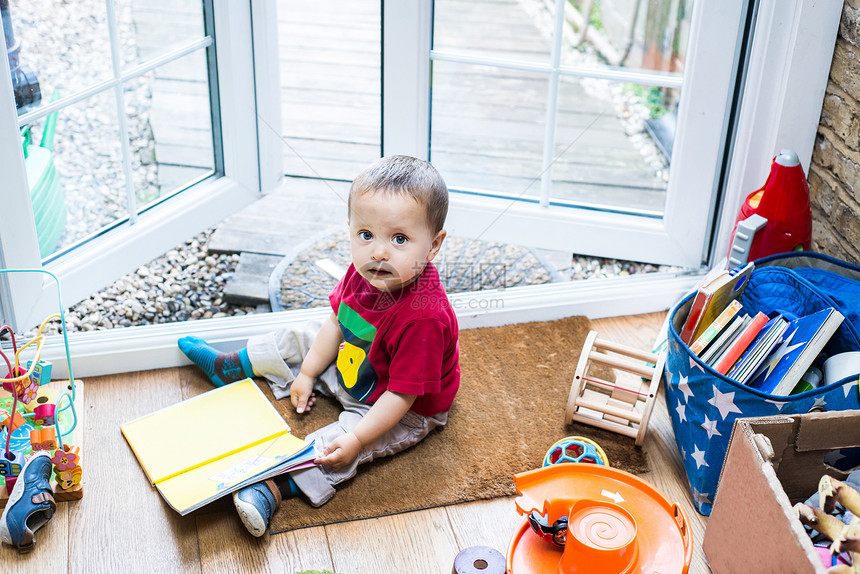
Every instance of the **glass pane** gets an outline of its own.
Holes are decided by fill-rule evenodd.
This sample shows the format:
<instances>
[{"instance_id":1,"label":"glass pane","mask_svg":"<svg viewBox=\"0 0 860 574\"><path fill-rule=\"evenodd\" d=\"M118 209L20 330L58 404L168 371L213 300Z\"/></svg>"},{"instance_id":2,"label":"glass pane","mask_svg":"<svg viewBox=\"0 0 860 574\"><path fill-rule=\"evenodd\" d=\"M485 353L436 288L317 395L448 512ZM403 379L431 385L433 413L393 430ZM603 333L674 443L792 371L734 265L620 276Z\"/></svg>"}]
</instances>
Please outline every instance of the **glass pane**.
<instances>
[{"instance_id":1,"label":"glass pane","mask_svg":"<svg viewBox=\"0 0 860 574\"><path fill-rule=\"evenodd\" d=\"M568 0L562 56L562 63L568 65L604 67L608 66L676 73L683 72L690 27L693 0L650 0L646 2L639 0ZM590 7L587 34L583 37L584 12Z\"/></svg>"},{"instance_id":2,"label":"glass pane","mask_svg":"<svg viewBox=\"0 0 860 574\"><path fill-rule=\"evenodd\" d=\"M285 169L286 175L295 175L350 180L363 168L381 155L381 13L379 0L361 0L352 2L283 0L279 4L280 67Z\"/></svg>"},{"instance_id":3,"label":"glass pane","mask_svg":"<svg viewBox=\"0 0 860 574\"><path fill-rule=\"evenodd\" d=\"M665 106L674 106L670 99L652 96L652 87L620 84L603 80L562 77L560 81L553 162L551 199L584 203L609 209L642 210L663 213L669 172L668 163L652 132L659 129L657 121L667 112ZM639 103L653 97L654 104L650 108ZM653 87L653 94L662 94L659 89Z\"/></svg>"},{"instance_id":4,"label":"glass pane","mask_svg":"<svg viewBox=\"0 0 860 574\"><path fill-rule=\"evenodd\" d=\"M141 210L201 177L214 172L213 130L206 57L206 50L199 50L131 81L126 87L126 109L129 115L130 144L138 209Z\"/></svg>"},{"instance_id":5,"label":"glass pane","mask_svg":"<svg viewBox=\"0 0 860 574\"><path fill-rule=\"evenodd\" d=\"M611 67L641 71L652 71L664 74L683 74L692 12L692 0L651 0L645 3L638 0L569 0L566 15L564 43L562 49L562 64L571 66L601 68ZM671 159L677 113L678 89L632 85L624 87L622 95L609 98L625 119L628 134L639 148L645 150L646 160L661 180L667 181L668 172L658 164L668 163ZM656 195L647 200L645 194L634 205L651 208L659 204L661 212L664 198ZM661 158L655 157L647 150L655 146L660 150ZM584 14L590 11L586 27ZM617 95L618 89L609 90Z\"/></svg>"},{"instance_id":6,"label":"glass pane","mask_svg":"<svg viewBox=\"0 0 860 574\"><path fill-rule=\"evenodd\" d=\"M543 75L518 71L437 61L433 63L432 84L431 160L452 189L484 190L524 196L539 194L543 147L547 82Z\"/></svg>"},{"instance_id":7,"label":"glass pane","mask_svg":"<svg viewBox=\"0 0 860 574\"><path fill-rule=\"evenodd\" d=\"M199 0L134 0L130 2L117 2L116 6L121 48L121 57L124 67L154 58L205 36L203 10L203 2Z\"/></svg>"},{"instance_id":8,"label":"glass pane","mask_svg":"<svg viewBox=\"0 0 860 574\"><path fill-rule=\"evenodd\" d=\"M3 23L19 109L34 109L41 102L47 102L54 90L59 90L62 96L69 96L93 84L110 79L112 75L107 21L104 0L80 0L73 2L57 2L53 0L10 0L8 11L3 14Z\"/></svg>"},{"instance_id":9,"label":"glass pane","mask_svg":"<svg viewBox=\"0 0 860 574\"><path fill-rule=\"evenodd\" d=\"M42 120L23 128L27 173L41 253L43 258L82 239L117 220L127 216L126 190L114 93L108 90L72 106L64 108ZM55 130L50 127L55 122Z\"/></svg>"},{"instance_id":10,"label":"glass pane","mask_svg":"<svg viewBox=\"0 0 860 574\"><path fill-rule=\"evenodd\" d=\"M433 50L467 52L473 55L548 63L551 49L552 17L542 2L535 1L523 2L513 1L489 2L476 2L472 0L435 0L434 5L434 27Z\"/></svg>"}]
</instances>

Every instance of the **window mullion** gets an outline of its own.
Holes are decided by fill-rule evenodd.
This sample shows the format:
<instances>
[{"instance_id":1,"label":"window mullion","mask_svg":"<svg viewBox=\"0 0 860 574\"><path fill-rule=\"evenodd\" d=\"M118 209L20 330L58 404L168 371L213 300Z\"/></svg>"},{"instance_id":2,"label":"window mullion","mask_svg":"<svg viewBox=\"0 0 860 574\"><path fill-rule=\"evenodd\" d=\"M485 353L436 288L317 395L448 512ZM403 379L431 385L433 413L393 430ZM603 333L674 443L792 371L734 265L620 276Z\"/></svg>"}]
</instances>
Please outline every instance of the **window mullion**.
<instances>
[{"instance_id":1,"label":"window mullion","mask_svg":"<svg viewBox=\"0 0 860 574\"><path fill-rule=\"evenodd\" d=\"M117 110L117 116L121 141L122 159L126 188L127 207L129 216L129 223L134 224L137 220L137 203L135 193L133 175L131 164L131 153L128 132L128 122L125 110L124 87L121 80L122 74L122 67L119 49L119 38L114 4L113 0L106 0L107 18L113 74L116 81L114 88Z\"/></svg>"},{"instance_id":2,"label":"window mullion","mask_svg":"<svg viewBox=\"0 0 860 574\"><path fill-rule=\"evenodd\" d=\"M545 127L541 181L540 203L541 207L548 207L552 185L552 165L554 153L555 133L558 103L559 79L559 69L561 57L561 47L564 21L564 6L568 0L556 0L555 9L554 32L553 32L546 108Z\"/></svg>"},{"instance_id":3,"label":"window mullion","mask_svg":"<svg viewBox=\"0 0 860 574\"><path fill-rule=\"evenodd\" d=\"M430 58L432 30L432 0L419 0L414 2L383 1L382 94L382 141L383 155L404 154L429 160L430 96Z\"/></svg>"},{"instance_id":4,"label":"window mullion","mask_svg":"<svg viewBox=\"0 0 860 574\"><path fill-rule=\"evenodd\" d=\"M126 82L142 75L160 66L177 60L202 48L206 48L212 44L212 37L205 37L194 41L186 45L123 72L119 79L113 78L102 81L70 96L64 96L57 100L50 102L44 102L35 109L18 116L18 126L30 124L59 110L88 99L93 96L114 88L118 82Z\"/></svg>"}]
</instances>

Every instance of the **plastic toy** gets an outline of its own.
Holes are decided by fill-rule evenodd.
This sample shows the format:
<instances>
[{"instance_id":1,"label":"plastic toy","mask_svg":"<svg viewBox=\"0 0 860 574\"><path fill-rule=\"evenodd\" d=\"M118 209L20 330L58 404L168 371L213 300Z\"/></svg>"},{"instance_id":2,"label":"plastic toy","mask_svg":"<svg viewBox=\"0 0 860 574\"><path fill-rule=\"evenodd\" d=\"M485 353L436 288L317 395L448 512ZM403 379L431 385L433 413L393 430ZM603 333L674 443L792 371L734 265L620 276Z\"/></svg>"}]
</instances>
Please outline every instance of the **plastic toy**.
<instances>
[{"instance_id":1,"label":"plastic toy","mask_svg":"<svg viewBox=\"0 0 860 574\"><path fill-rule=\"evenodd\" d=\"M784 149L774 158L769 175L763 187L748 195L741 207L733 231L727 258L731 267L766 256L796 250L809 250L811 246L812 219L808 183L795 151Z\"/></svg>"},{"instance_id":2,"label":"plastic toy","mask_svg":"<svg viewBox=\"0 0 860 574\"><path fill-rule=\"evenodd\" d=\"M646 430L665 364L666 352L656 355L597 338L598 333L592 330L587 337L576 368L565 412L565 421L567 425L575 421L618 433L635 439L635 444L640 447L644 441ZM613 368L616 378L615 383L599 378L591 372L594 363Z\"/></svg>"},{"instance_id":3,"label":"plastic toy","mask_svg":"<svg viewBox=\"0 0 860 574\"><path fill-rule=\"evenodd\" d=\"M692 557L693 541L686 515L680 506L670 501L653 487L629 473L602 465L573 463L553 465L513 476L519 497L516 501L517 512L526 516L512 538L507 552L506 563L508 574L536 574L548 572L562 574L625 574L634 572L687 573Z\"/></svg>"},{"instance_id":4,"label":"plastic toy","mask_svg":"<svg viewBox=\"0 0 860 574\"><path fill-rule=\"evenodd\" d=\"M7 56L11 73L14 94L17 108L24 109L30 106L37 106L41 101L41 92L40 85L35 73L29 65L22 63L20 58L21 42L15 38L11 13L8 1L0 2L0 16L2 16L2 27L7 48Z\"/></svg>"},{"instance_id":5,"label":"plastic toy","mask_svg":"<svg viewBox=\"0 0 860 574\"><path fill-rule=\"evenodd\" d=\"M25 165L30 185L30 194L36 225L40 254L43 258L53 254L65 229L67 218L67 209L59 173L54 162L53 145L57 120L57 112L53 112L46 119L39 144L32 142L29 126L22 129L22 143L25 159ZM59 100L59 91L54 91L51 101Z\"/></svg>"},{"instance_id":6,"label":"plastic toy","mask_svg":"<svg viewBox=\"0 0 860 574\"><path fill-rule=\"evenodd\" d=\"M819 507L810 506L805 503L798 503L793 506L795 514L802 524L830 539L829 552L834 559L847 551L852 566L832 562L832 567L827 570L828 574L855 573L860 569L860 516L860 493L846 482L840 481L828 475L823 475L818 484Z\"/></svg>"},{"instance_id":7,"label":"plastic toy","mask_svg":"<svg viewBox=\"0 0 860 574\"><path fill-rule=\"evenodd\" d=\"M571 436L559 440L549 448L544 458L543 463L544 467L556 464L565 463L589 463L609 466L609 460L603 449L596 443L588 438L577 436Z\"/></svg>"}]
</instances>

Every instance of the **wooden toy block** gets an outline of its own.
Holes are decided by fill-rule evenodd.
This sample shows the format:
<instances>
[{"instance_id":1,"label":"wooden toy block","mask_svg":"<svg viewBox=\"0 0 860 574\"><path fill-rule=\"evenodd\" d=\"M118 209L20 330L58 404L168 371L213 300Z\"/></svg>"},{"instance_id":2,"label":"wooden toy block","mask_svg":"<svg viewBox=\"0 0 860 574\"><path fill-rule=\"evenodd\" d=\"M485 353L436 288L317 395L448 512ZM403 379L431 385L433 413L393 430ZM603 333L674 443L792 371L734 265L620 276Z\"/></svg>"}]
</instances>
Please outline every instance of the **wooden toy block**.
<instances>
[{"instance_id":1,"label":"wooden toy block","mask_svg":"<svg viewBox=\"0 0 860 574\"><path fill-rule=\"evenodd\" d=\"M38 405L33 411L35 418L34 422L38 425L43 426L55 425L55 418L56 406L50 403Z\"/></svg>"},{"instance_id":2,"label":"wooden toy block","mask_svg":"<svg viewBox=\"0 0 860 574\"><path fill-rule=\"evenodd\" d=\"M0 448L0 476L1 476L7 479L10 477L17 477L20 473L25 462L24 454L20 452L11 451L7 453L4 448Z\"/></svg>"},{"instance_id":3,"label":"wooden toy block","mask_svg":"<svg viewBox=\"0 0 860 574\"><path fill-rule=\"evenodd\" d=\"M38 393L39 385L31 379L27 379L25 382L26 384L19 398L26 405L33 403L36 398Z\"/></svg>"},{"instance_id":4,"label":"wooden toy block","mask_svg":"<svg viewBox=\"0 0 860 574\"><path fill-rule=\"evenodd\" d=\"M64 444L62 448L58 448L53 455L52 460L54 468L57 473L67 470L73 469L80 466L80 448L77 446Z\"/></svg>"},{"instance_id":5,"label":"wooden toy block","mask_svg":"<svg viewBox=\"0 0 860 574\"><path fill-rule=\"evenodd\" d=\"M19 381L3 383L3 389L12 394L13 387L18 397L18 400L25 404L25 405L31 403L37 396L39 385L28 378Z\"/></svg>"},{"instance_id":6,"label":"wooden toy block","mask_svg":"<svg viewBox=\"0 0 860 574\"><path fill-rule=\"evenodd\" d=\"M76 446L63 445L63 449L58 449L54 454L52 461L54 465L55 475L58 487L63 490L68 490L80 484L82 476L82 467L80 453L80 448Z\"/></svg>"},{"instance_id":7,"label":"wooden toy block","mask_svg":"<svg viewBox=\"0 0 860 574\"><path fill-rule=\"evenodd\" d=\"M45 450L48 451L54 451L57 447L56 430L52 427L44 427L46 428L30 431L31 446L33 451Z\"/></svg>"},{"instance_id":8,"label":"wooden toy block","mask_svg":"<svg viewBox=\"0 0 860 574\"><path fill-rule=\"evenodd\" d=\"M82 467L77 467L73 469L66 470L56 474L57 486L63 490L69 490L79 485L82 478Z\"/></svg>"},{"instance_id":9,"label":"wooden toy block","mask_svg":"<svg viewBox=\"0 0 860 574\"><path fill-rule=\"evenodd\" d=\"M665 354L656 355L619 344L599 339L597 331L591 331L587 337L577 365L565 412L565 423L570 424L574 421L590 425L634 438L636 446L641 446L644 440L648 422L655 400L665 363ZM601 379L590 370L596 363L613 369L617 379L612 382Z\"/></svg>"},{"instance_id":10,"label":"wooden toy block","mask_svg":"<svg viewBox=\"0 0 860 574\"><path fill-rule=\"evenodd\" d=\"M51 379L52 369L52 363L48 361L39 361L33 368L30 378L37 385L41 385L49 383ZM27 370L29 371L33 364L32 360L27 362Z\"/></svg>"},{"instance_id":11,"label":"wooden toy block","mask_svg":"<svg viewBox=\"0 0 860 574\"><path fill-rule=\"evenodd\" d=\"M2 389L10 394L14 393L20 395L25 385L25 380L17 381L3 380ZM15 367L5 375L4 379L11 379L16 378L22 375L26 372L19 368Z\"/></svg>"},{"instance_id":12,"label":"wooden toy block","mask_svg":"<svg viewBox=\"0 0 860 574\"><path fill-rule=\"evenodd\" d=\"M8 432L13 432L24 424L25 420L22 414L18 412L16 412L10 417L7 413L4 417L0 423L0 427L6 428ZM11 417L11 430L9 429L10 419Z\"/></svg>"},{"instance_id":13,"label":"wooden toy block","mask_svg":"<svg viewBox=\"0 0 860 574\"><path fill-rule=\"evenodd\" d=\"M61 394L52 386L43 385L38 388L36 398L24 407L28 413L33 413L39 405L49 404L56 404Z\"/></svg>"}]
</instances>

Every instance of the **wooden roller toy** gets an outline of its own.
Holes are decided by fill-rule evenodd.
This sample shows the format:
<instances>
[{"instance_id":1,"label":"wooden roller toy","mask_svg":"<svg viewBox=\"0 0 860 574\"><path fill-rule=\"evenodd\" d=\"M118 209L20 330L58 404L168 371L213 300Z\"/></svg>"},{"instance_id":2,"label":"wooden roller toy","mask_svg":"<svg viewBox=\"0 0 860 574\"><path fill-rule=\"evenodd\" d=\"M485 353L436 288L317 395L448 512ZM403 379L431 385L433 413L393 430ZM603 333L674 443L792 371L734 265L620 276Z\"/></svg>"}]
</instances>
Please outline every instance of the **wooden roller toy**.
<instances>
[{"instance_id":1,"label":"wooden roller toy","mask_svg":"<svg viewBox=\"0 0 860 574\"><path fill-rule=\"evenodd\" d=\"M575 372L565 412L565 423L579 422L621 434L635 439L635 445L642 446L664 368L666 353L656 355L619 344L599 339L597 331L591 331L586 338ZM611 382L601 379L591 373L594 364L606 365L614 370L616 381Z\"/></svg>"}]
</instances>

